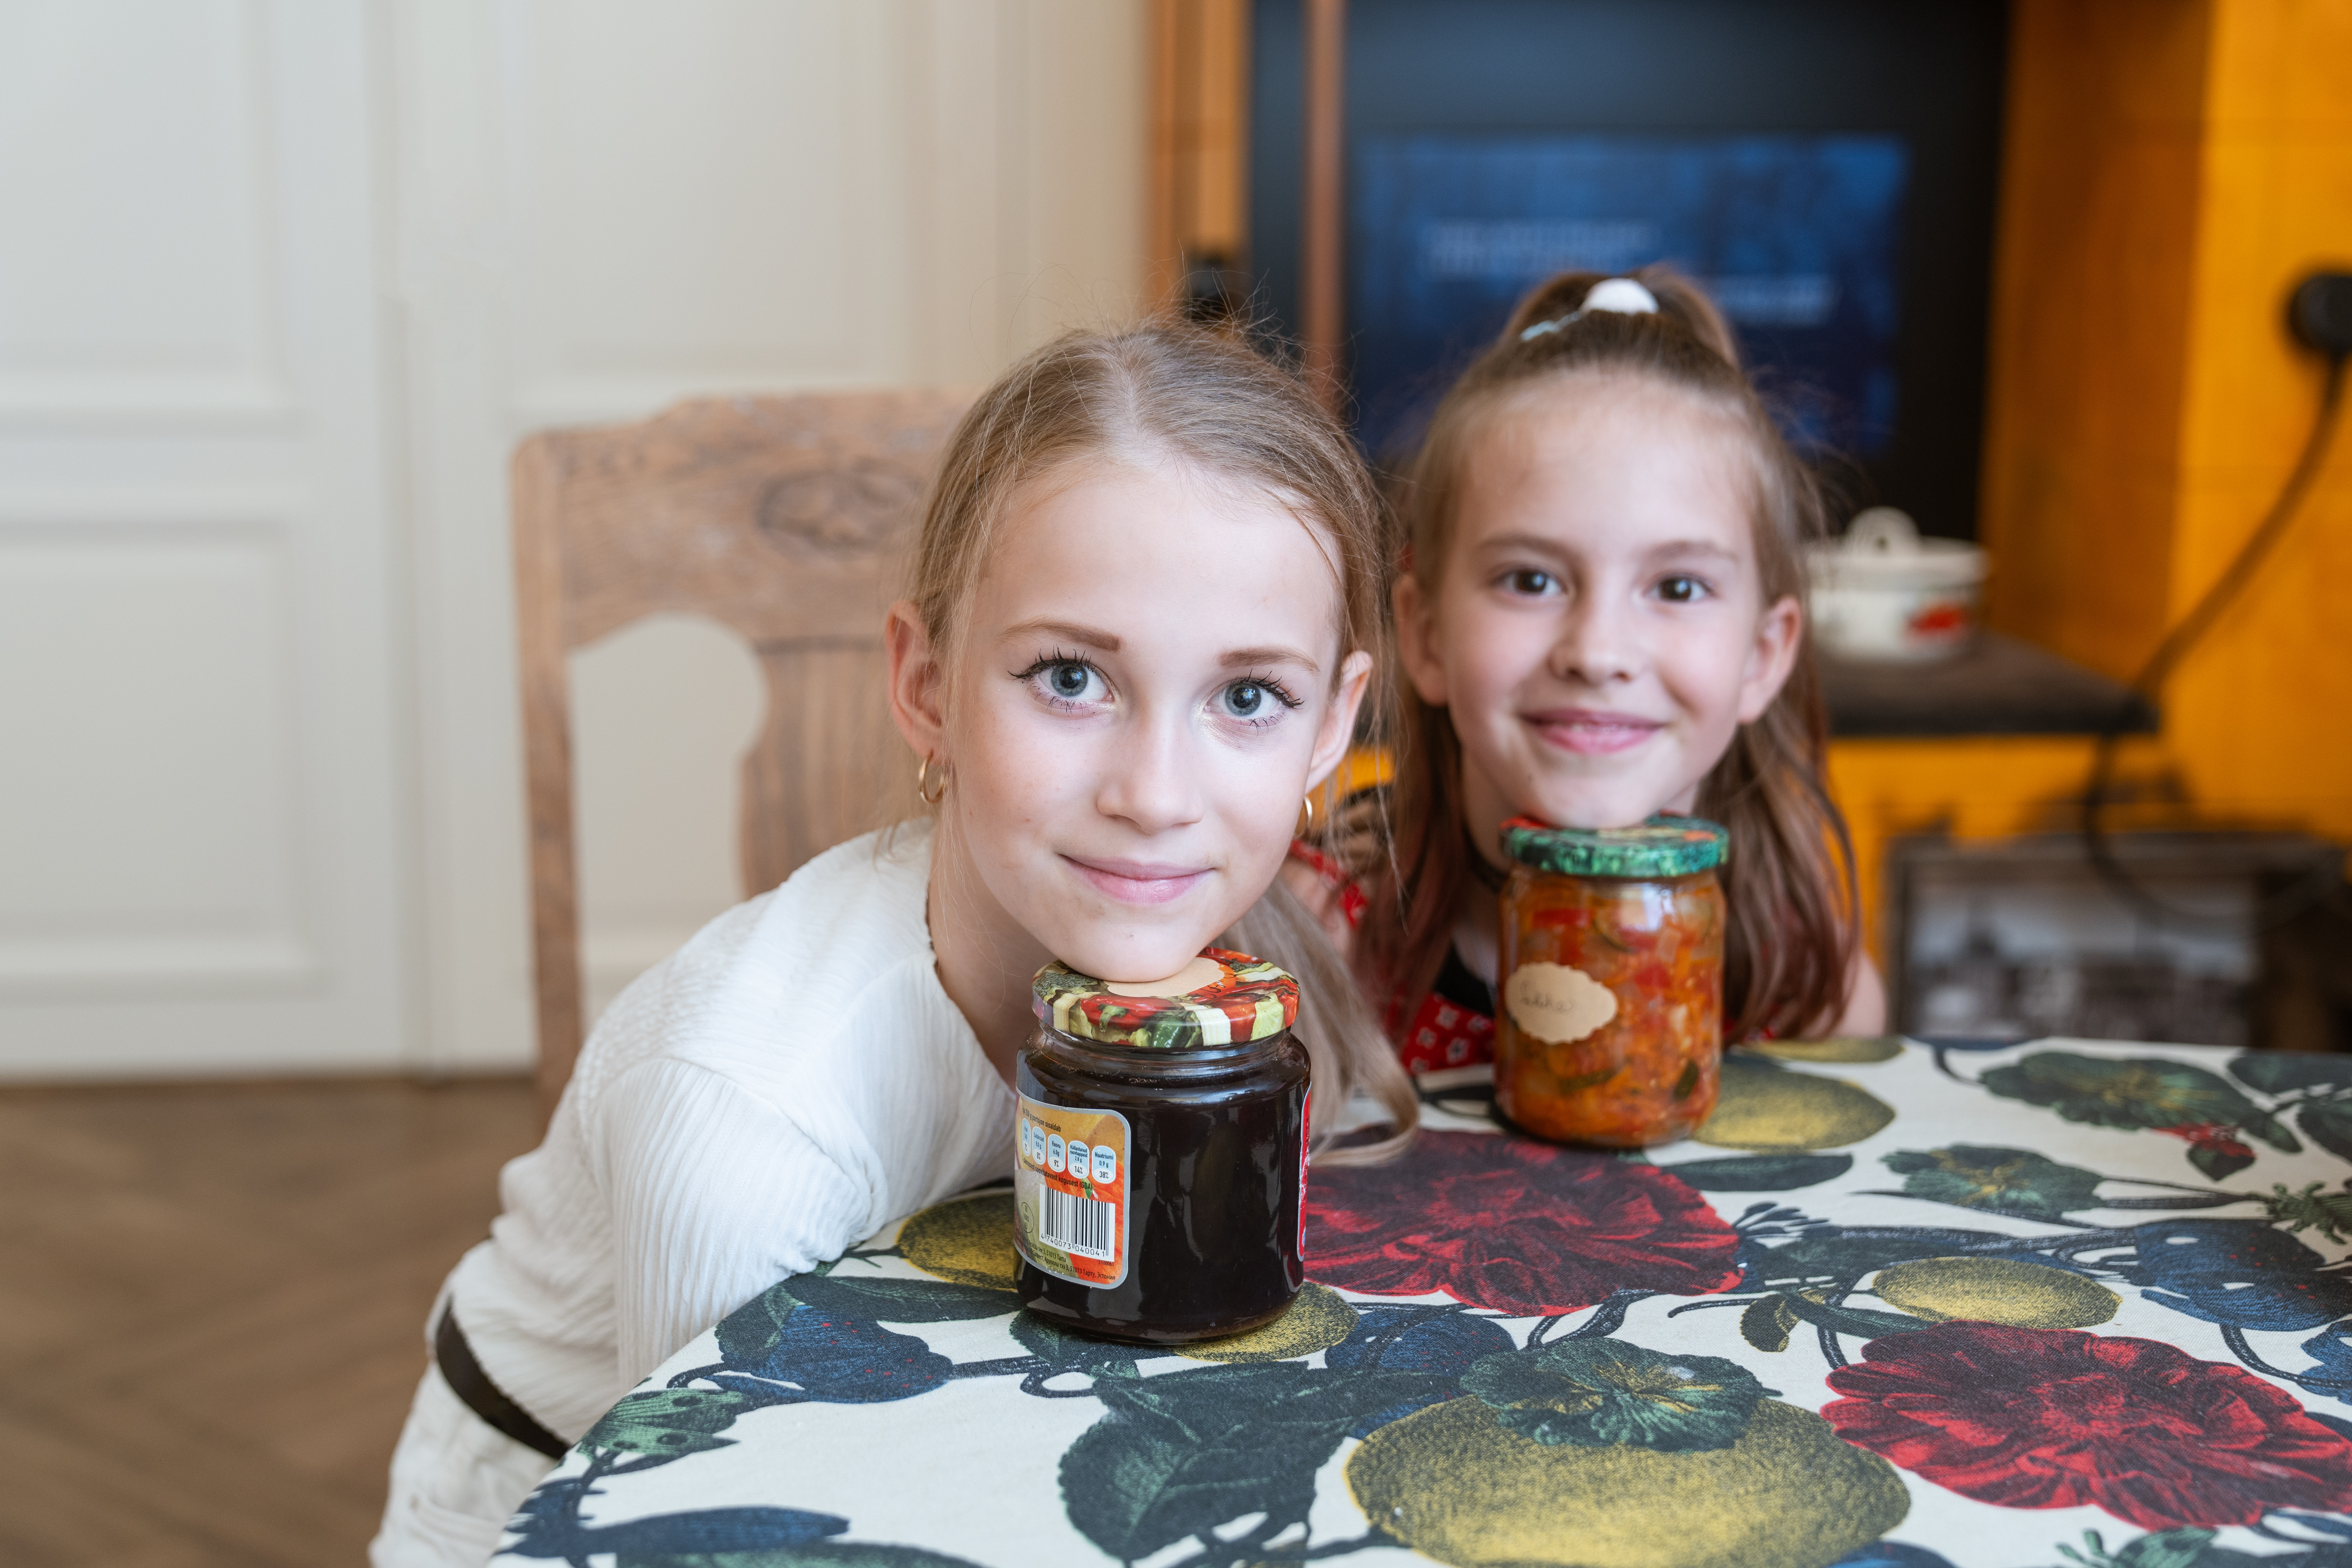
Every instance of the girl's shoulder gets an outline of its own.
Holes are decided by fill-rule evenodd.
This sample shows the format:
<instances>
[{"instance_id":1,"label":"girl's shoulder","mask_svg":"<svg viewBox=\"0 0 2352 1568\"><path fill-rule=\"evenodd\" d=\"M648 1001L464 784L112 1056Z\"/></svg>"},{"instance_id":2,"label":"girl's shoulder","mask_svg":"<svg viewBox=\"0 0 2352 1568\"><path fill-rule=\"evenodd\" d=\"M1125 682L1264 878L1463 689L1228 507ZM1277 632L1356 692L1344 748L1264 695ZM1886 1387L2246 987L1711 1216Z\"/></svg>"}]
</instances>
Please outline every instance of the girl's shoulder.
<instances>
[{"instance_id":1,"label":"girl's shoulder","mask_svg":"<svg viewBox=\"0 0 2352 1568\"><path fill-rule=\"evenodd\" d=\"M678 950L630 984L601 1018L575 1071L583 1098L643 1061L667 1058L704 1067L758 1092L787 1085L801 1093L837 1068L875 1067L877 1047L919 1047L934 1036L970 1031L937 984L926 911L932 833L929 822L914 822L854 839L813 858L779 887L721 913Z\"/></svg>"}]
</instances>

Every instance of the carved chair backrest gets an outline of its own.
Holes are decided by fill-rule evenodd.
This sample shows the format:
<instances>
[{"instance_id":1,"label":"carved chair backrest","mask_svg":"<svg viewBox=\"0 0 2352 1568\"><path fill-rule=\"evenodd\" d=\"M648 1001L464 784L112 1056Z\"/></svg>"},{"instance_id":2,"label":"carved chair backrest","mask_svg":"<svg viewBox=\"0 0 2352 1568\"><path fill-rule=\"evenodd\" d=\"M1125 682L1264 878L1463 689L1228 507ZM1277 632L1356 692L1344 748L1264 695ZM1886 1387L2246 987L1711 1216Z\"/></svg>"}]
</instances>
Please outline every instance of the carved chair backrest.
<instances>
[{"instance_id":1,"label":"carved chair backrest","mask_svg":"<svg viewBox=\"0 0 2352 1568\"><path fill-rule=\"evenodd\" d=\"M882 804L900 796L904 761L887 711L881 615L899 588L923 494L944 443L971 395L940 390L694 400L635 426L541 432L524 440L514 458L514 523L531 869L540 1089L549 1110L568 1079L583 1035L567 654L654 613L699 614L736 630L753 648L763 669L768 706L764 727L743 760L740 861L746 895L775 886L808 858L877 824Z\"/></svg>"}]
</instances>

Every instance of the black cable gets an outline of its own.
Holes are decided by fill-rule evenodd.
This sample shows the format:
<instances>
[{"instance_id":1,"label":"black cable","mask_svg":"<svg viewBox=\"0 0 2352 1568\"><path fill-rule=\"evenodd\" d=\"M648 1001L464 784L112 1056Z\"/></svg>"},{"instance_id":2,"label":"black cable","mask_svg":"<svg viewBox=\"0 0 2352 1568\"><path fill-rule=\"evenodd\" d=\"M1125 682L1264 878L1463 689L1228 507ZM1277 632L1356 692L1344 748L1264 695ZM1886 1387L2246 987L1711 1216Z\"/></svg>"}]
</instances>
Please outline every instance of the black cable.
<instances>
[{"instance_id":1,"label":"black cable","mask_svg":"<svg viewBox=\"0 0 2352 1568\"><path fill-rule=\"evenodd\" d=\"M2097 733L2092 773L2084 803L2082 834L2087 857L2103 881L2132 906L2159 923L2211 927L2236 924L2236 918L2181 908L2160 898L2135 879L2119 861L2102 823L2119 744L2136 721L2142 700L2153 707L2165 679L2252 579L2285 531L2325 462L2343 395L2347 355L2336 352L2328 356L2326 375L2313 425L2298 458L2268 512L2221 574L2160 644L2129 685L2132 696ZM2343 883L2340 863L2320 862L2288 888L2256 902L2253 922L2257 930L2272 928L2340 896Z\"/></svg>"}]
</instances>

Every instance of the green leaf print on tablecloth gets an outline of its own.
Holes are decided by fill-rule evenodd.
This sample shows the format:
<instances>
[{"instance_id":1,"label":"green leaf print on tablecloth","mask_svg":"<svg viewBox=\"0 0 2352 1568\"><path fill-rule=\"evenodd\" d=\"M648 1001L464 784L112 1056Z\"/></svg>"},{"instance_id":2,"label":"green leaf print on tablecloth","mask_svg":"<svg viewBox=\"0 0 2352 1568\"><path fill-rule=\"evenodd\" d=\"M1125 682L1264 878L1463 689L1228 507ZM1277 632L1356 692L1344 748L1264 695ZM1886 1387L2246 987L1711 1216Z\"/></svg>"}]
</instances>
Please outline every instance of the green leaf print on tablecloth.
<instances>
[{"instance_id":1,"label":"green leaf print on tablecloth","mask_svg":"<svg viewBox=\"0 0 2352 1568\"><path fill-rule=\"evenodd\" d=\"M1011 1290L948 1282L882 1278L837 1272L801 1276L793 1280L793 1294L808 1306L844 1316L908 1324L982 1320L1002 1316L1021 1307L1020 1299Z\"/></svg>"},{"instance_id":2,"label":"green leaf print on tablecloth","mask_svg":"<svg viewBox=\"0 0 2352 1568\"><path fill-rule=\"evenodd\" d=\"M2324 1183L2313 1182L2294 1189L2274 1182L2269 1191L2212 1191L2145 1178L2116 1178L2019 1149L1957 1144L1927 1152L1901 1151L1881 1157L1887 1168L1906 1177L1901 1195L2053 1223L2070 1223L2069 1215L2093 1209L2135 1210L2212 1208L2238 1205L2261 1205L2267 1223L2296 1234L2310 1229L2333 1243L2352 1239L2352 1180L2343 1191L2329 1192ZM2159 1188L2162 1195L2127 1194L2101 1195L2096 1188L2108 1183Z\"/></svg>"},{"instance_id":3,"label":"green leaf print on tablecloth","mask_svg":"<svg viewBox=\"0 0 2352 1568\"><path fill-rule=\"evenodd\" d=\"M1745 1429L1757 1401L1769 1393L1752 1374L1734 1363L1711 1356L1676 1356L1613 1340L1568 1341L1482 1359L1462 1375L1461 1387L1493 1407L1502 1426L1541 1444L1592 1447L1624 1444L1668 1453L1729 1447Z\"/></svg>"},{"instance_id":4,"label":"green leaf print on tablecloth","mask_svg":"<svg viewBox=\"0 0 2352 1568\"><path fill-rule=\"evenodd\" d=\"M2299 1152L2301 1145L2288 1130L2221 1076L2189 1063L2157 1058L2109 1058L2063 1051L2041 1051L1986 1072L1979 1082L1991 1093L2051 1109L2068 1121L2122 1130L2152 1130L2187 1139L2191 1163L2210 1179L2221 1180L2252 1163L2255 1155L2233 1135L2241 1131L2287 1154Z\"/></svg>"},{"instance_id":5,"label":"green leaf print on tablecloth","mask_svg":"<svg viewBox=\"0 0 2352 1568\"><path fill-rule=\"evenodd\" d=\"M1042 1317L1024 1312L1013 1320L1010 1333L1018 1344L1056 1373L1064 1372L1090 1372L1114 1366L1129 1367L1148 1352L1146 1348L1118 1342L1100 1340L1068 1331Z\"/></svg>"},{"instance_id":6,"label":"green leaf print on tablecloth","mask_svg":"<svg viewBox=\"0 0 2352 1568\"><path fill-rule=\"evenodd\" d=\"M910 1546L891 1543L825 1540L797 1545L729 1552L616 1555L615 1568L978 1568L970 1560Z\"/></svg>"},{"instance_id":7,"label":"green leaf print on tablecloth","mask_svg":"<svg viewBox=\"0 0 2352 1568\"><path fill-rule=\"evenodd\" d=\"M726 1447L733 1440L715 1436L759 1404L756 1400L736 1393L675 1389L664 1389L628 1394L590 1429L582 1441L584 1446L672 1457Z\"/></svg>"},{"instance_id":8,"label":"green leaf print on tablecloth","mask_svg":"<svg viewBox=\"0 0 2352 1568\"><path fill-rule=\"evenodd\" d=\"M1843 1177L1853 1166L1852 1154L1820 1154L1801 1152L1755 1155L1684 1162L1662 1167L1692 1187L1709 1192L1759 1192L1797 1190Z\"/></svg>"},{"instance_id":9,"label":"green leaf print on tablecloth","mask_svg":"<svg viewBox=\"0 0 2352 1568\"><path fill-rule=\"evenodd\" d=\"M1883 1156L1884 1164L1905 1178L1902 1190L1908 1195L1952 1205L2048 1220L2095 1205L2096 1173L2055 1162L2027 1150L1958 1144L1925 1152L1901 1152Z\"/></svg>"},{"instance_id":10,"label":"green leaf print on tablecloth","mask_svg":"<svg viewBox=\"0 0 2352 1568\"><path fill-rule=\"evenodd\" d=\"M1293 1362L1210 1366L1148 1377L1104 1376L1094 1384L1107 1415L1069 1447L1061 1464L1062 1487L1070 1522L1109 1555L1129 1562L1252 1515L1263 1516L1238 1545L1266 1542L1306 1520L1315 1500L1315 1475L1360 1419L1444 1385L1432 1374L1381 1370L1312 1368Z\"/></svg>"},{"instance_id":11,"label":"green leaf print on tablecloth","mask_svg":"<svg viewBox=\"0 0 2352 1568\"><path fill-rule=\"evenodd\" d=\"M2299 1125L2311 1140L2338 1158L2352 1159L2352 1106L2337 1101L2305 1105L2297 1118Z\"/></svg>"}]
</instances>

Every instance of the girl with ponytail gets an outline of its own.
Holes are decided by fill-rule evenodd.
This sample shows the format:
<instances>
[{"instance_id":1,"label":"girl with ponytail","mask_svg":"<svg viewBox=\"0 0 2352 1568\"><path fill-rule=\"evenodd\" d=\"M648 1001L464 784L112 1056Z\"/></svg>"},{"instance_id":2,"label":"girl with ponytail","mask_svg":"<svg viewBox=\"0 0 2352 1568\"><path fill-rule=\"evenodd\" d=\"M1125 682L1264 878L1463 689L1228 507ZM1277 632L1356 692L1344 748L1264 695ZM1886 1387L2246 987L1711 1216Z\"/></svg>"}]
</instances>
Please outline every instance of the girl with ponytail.
<instances>
[{"instance_id":1,"label":"girl with ponytail","mask_svg":"<svg viewBox=\"0 0 2352 1568\"><path fill-rule=\"evenodd\" d=\"M1803 626L1801 544L1822 532L1822 500L1743 372L1727 323L1696 284L1654 267L1625 279L1565 272L1536 289L1439 406L1402 497L1407 553L1393 594L1405 708L1393 854L1370 868L1354 960L1413 1071L1489 1058L1503 820L1522 815L1588 829L1628 826L1661 811L1702 816L1729 826L1724 1038L1882 1030L1884 990L1856 939L1851 842L1823 781L1826 722Z\"/></svg>"}]
</instances>

